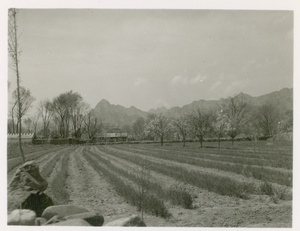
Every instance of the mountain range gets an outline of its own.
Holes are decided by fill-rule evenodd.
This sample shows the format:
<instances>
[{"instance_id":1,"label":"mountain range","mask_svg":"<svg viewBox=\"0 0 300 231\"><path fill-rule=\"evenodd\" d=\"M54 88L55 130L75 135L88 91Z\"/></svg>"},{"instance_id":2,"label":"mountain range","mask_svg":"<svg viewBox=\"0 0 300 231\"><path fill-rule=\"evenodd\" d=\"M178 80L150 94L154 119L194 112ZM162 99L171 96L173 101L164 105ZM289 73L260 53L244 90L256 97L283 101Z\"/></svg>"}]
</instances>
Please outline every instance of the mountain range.
<instances>
[{"instance_id":1,"label":"mountain range","mask_svg":"<svg viewBox=\"0 0 300 231\"><path fill-rule=\"evenodd\" d=\"M132 125L137 119L141 117L146 118L148 114L153 113L161 113L169 117L174 117L179 116L185 113L188 113L198 108L214 108L227 102L230 98L222 98L218 100L203 100L201 99L185 105L181 107L178 106L169 108L161 107L147 111L147 112L139 109L133 106L127 108L123 106L119 105L110 104L107 100L103 99L100 101L92 111L92 114L104 123L116 127L121 127L125 125ZM253 97L247 94L241 92L235 97L242 97L245 99L250 101L253 106L258 106L262 105L267 102L273 103L279 106L283 110L287 111L293 109L293 88L284 88L278 91L256 97Z\"/></svg>"}]
</instances>

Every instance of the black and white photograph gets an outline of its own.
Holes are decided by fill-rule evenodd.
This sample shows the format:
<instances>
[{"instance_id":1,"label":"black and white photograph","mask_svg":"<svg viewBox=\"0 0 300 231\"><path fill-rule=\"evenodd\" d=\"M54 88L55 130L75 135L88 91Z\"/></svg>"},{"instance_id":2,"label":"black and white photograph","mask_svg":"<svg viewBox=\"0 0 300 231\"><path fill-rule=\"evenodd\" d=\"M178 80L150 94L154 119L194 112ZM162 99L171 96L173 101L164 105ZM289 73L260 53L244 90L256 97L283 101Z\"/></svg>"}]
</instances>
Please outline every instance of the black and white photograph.
<instances>
[{"instance_id":1,"label":"black and white photograph","mask_svg":"<svg viewBox=\"0 0 300 231\"><path fill-rule=\"evenodd\" d=\"M5 67L1 80L1 104L5 105L1 113L1 176L4 183L1 220L6 229L31 226L79 226L118 227L245 228L296 228L297 196L295 181L298 177L295 133L296 67L298 57L295 51L296 44L298 8L292 4L262 7L235 6L215 7L171 5L134 5L116 4L113 8L96 1L96 6L72 5L6 4L0 12L5 14L1 39L1 68Z\"/></svg>"}]
</instances>

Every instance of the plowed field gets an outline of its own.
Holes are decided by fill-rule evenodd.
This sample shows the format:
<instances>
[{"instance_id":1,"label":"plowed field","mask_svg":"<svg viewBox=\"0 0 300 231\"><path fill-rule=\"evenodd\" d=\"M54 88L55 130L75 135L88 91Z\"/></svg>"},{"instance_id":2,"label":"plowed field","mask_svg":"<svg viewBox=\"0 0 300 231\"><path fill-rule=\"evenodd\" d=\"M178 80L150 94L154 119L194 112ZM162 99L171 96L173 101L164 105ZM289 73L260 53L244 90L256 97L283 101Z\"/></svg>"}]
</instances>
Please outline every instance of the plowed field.
<instances>
[{"instance_id":1,"label":"plowed field","mask_svg":"<svg viewBox=\"0 0 300 231\"><path fill-rule=\"evenodd\" d=\"M144 212L144 220L148 226L222 227L292 227L292 179L293 155L291 143L283 143L249 142L236 144L233 148L229 146L225 146L219 150L209 146L202 148L196 143L190 143L184 148L179 144L169 144L162 146L155 144L130 144L108 145L72 146L49 146L44 150L40 148L26 155L27 159L35 159L40 167L41 175L48 180L49 186L45 193L51 197L56 204L76 204L92 211L100 212L105 218L105 223L117 218L133 214L141 214L141 207ZM9 183L15 171L20 164L18 157L8 158L8 181Z\"/></svg>"}]
</instances>

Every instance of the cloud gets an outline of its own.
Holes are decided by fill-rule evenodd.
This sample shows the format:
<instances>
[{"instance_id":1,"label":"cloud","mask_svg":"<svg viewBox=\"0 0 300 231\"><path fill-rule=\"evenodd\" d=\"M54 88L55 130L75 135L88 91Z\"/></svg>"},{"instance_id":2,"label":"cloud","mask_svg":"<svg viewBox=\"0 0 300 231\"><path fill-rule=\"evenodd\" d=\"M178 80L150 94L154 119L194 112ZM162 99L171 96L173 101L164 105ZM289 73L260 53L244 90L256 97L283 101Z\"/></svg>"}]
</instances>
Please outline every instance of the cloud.
<instances>
[{"instance_id":1,"label":"cloud","mask_svg":"<svg viewBox=\"0 0 300 231\"><path fill-rule=\"evenodd\" d=\"M186 84L187 83L187 79L185 77L179 76L175 76L172 80L172 84L175 84L173 85L178 84Z\"/></svg>"},{"instance_id":2,"label":"cloud","mask_svg":"<svg viewBox=\"0 0 300 231\"><path fill-rule=\"evenodd\" d=\"M199 75L195 77L190 77L176 76L171 80L173 81L171 81L173 85L181 84L188 85L192 85L200 83L201 83L207 78L204 76Z\"/></svg>"},{"instance_id":3,"label":"cloud","mask_svg":"<svg viewBox=\"0 0 300 231\"><path fill-rule=\"evenodd\" d=\"M144 78L136 78L134 82L135 87L136 86L139 86L145 83L146 82Z\"/></svg>"},{"instance_id":4,"label":"cloud","mask_svg":"<svg viewBox=\"0 0 300 231\"><path fill-rule=\"evenodd\" d=\"M218 97L225 97L235 95L233 94L237 93L241 92L245 90L247 86L247 80L243 79L237 79L237 77L235 76L230 76L222 74L220 74L218 78L213 82L211 84L208 88L208 91L216 93L217 96L218 94ZM219 94L222 93L221 95Z\"/></svg>"}]
</instances>

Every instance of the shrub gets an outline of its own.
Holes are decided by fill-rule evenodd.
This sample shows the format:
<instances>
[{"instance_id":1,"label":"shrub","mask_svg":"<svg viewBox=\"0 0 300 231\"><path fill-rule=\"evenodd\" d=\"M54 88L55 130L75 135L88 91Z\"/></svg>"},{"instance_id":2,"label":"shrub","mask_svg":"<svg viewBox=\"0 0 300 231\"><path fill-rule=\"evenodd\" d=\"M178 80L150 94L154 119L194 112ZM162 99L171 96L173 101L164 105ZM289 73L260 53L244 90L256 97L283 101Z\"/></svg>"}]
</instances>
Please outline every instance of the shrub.
<instances>
[{"instance_id":1,"label":"shrub","mask_svg":"<svg viewBox=\"0 0 300 231\"><path fill-rule=\"evenodd\" d=\"M174 203L175 204L180 205L185 208L188 209L194 208L193 207L193 200L191 194L186 191L187 190L181 189L177 186L176 185L174 189L173 187L168 190L167 189L167 194Z\"/></svg>"},{"instance_id":2,"label":"shrub","mask_svg":"<svg viewBox=\"0 0 300 231\"><path fill-rule=\"evenodd\" d=\"M274 194L274 192L272 184L268 182L264 181L260 186L260 189L261 193L266 195L273 196Z\"/></svg>"}]
</instances>

